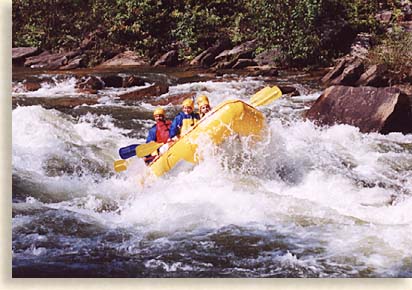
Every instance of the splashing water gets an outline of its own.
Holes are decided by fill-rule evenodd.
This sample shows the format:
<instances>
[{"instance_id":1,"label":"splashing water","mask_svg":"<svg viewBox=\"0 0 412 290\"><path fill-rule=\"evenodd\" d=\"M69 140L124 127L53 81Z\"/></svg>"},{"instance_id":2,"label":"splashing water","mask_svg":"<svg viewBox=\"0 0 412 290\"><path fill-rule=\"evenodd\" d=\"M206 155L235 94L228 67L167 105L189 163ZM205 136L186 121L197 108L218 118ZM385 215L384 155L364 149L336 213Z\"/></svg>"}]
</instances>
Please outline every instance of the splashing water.
<instances>
[{"instance_id":1,"label":"splashing water","mask_svg":"<svg viewBox=\"0 0 412 290\"><path fill-rule=\"evenodd\" d=\"M116 175L112 168L118 148L143 141L151 122L132 138L129 129L117 127L113 116L88 112L78 117L39 106L17 107L13 111L13 276L22 277L412 277L412 215L412 135L393 134L361 134L357 128L345 125L320 128L300 117L308 104L319 96L319 92L312 92L298 97L285 97L262 109L266 116L270 134L263 142L252 145L243 138L230 138L218 148L204 141L199 149L204 159L199 165L176 171L161 178L147 180L148 170L141 159L131 158L128 170ZM171 86L170 93L195 91L208 94L213 106L224 100L237 97L245 100L263 83L259 80L243 79L238 81L202 82ZM143 102L135 105L149 111L154 107Z\"/></svg>"}]
</instances>

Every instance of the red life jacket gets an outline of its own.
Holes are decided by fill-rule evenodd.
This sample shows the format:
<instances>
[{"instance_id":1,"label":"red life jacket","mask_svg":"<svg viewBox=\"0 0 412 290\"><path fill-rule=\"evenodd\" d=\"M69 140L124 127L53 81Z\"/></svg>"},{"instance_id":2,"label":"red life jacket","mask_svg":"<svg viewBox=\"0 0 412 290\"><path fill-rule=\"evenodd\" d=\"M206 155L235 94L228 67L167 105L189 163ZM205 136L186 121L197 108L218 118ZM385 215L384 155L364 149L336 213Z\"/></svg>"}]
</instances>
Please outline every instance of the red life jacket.
<instances>
[{"instance_id":1,"label":"red life jacket","mask_svg":"<svg viewBox=\"0 0 412 290\"><path fill-rule=\"evenodd\" d=\"M166 122L160 121L159 120L156 124L156 141L160 143L166 143L169 137L169 130L171 123L171 121L169 120L164 121Z\"/></svg>"}]
</instances>

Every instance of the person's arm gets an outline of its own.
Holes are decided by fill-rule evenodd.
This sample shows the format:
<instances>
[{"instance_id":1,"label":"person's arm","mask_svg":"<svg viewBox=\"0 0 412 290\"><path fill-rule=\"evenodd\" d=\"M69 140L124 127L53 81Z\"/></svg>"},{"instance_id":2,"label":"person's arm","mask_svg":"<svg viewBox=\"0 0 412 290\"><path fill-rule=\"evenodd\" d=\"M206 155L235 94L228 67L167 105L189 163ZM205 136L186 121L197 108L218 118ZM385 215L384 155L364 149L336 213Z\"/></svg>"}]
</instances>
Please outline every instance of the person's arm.
<instances>
[{"instance_id":1,"label":"person's arm","mask_svg":"<svg viewBox=\"0 0 412 290\"><path fill-rule=\"evenodd\" d=\"M171 139L178 135L179 131L180 128L182 123L182 119L180 115L180 114L176 116L172 122L171 126L170 127L169 134L169 138Z\"/></svg>"},{"instance_id":2,"label":"person's arm","mask_svg":"<svg viewBox=\"0 0 412 290\"><path fill-rule=\"evenodd\" d=\"M155 141L156 143L156 125L154 125L149 131L146 141L146 143L150 143L148 142Z\"/></svg>"}]
</instances>

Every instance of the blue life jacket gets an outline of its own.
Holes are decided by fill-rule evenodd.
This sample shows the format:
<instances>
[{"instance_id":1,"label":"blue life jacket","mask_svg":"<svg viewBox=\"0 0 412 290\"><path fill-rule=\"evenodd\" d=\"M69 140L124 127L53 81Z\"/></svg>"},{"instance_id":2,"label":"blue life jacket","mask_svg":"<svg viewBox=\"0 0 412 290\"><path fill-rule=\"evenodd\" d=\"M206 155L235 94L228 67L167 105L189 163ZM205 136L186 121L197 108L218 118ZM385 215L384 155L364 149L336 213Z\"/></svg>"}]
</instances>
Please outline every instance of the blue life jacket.
<instances>
[{"instance_id":1,"label":"blue life jacket","mask_svg":"<svg viewBox=\"0 0 412 290\"><path fill-rule=\"evenodd\" d=\"M199 114L193 112L190 114L186 114L183 112L179 112L176 116L172 122L169 132L169 137L172 138L178 135L185 134L189 128L195 125L199 119L200 119Z\"/></svg>"}]
</instances>

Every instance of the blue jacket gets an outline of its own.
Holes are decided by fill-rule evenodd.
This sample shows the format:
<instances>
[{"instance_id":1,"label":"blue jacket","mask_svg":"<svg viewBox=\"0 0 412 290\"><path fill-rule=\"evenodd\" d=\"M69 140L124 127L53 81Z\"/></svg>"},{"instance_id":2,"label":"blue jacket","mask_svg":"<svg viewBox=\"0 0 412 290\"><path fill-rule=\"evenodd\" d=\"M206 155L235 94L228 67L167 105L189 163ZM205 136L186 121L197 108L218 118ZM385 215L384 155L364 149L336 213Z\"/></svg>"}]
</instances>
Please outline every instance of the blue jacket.
<instances>
[{"instance_id":1,"label":"blue jacket","mask_svg":"<svg viewBox=\"0 0 412 290\"><path fill-rule=\"evenodd\" d=\"M187 115L183 112L179 112L174 119L171 125L169 132L169 137L172 138L179 134L183 123L183 119L195 119L199 120L200 119L199 114L195 113L194 112L188 115Z\"/></svg>"},{"instance_id":2,"label":"blue jacket","mask_svg":"<svg viewBox=\"0 0 412 290\"><path fill-rule=\"evenodd\" d=\"M159 121L154 125L152 127L149 131L148 136L146 140L146 144L152 141L162 143L166 143L169 136L169 130L171 123L170 119L165 121Z\"/></svg>"},{"instance_id":3,"label":"blue jacket","mask_svg":"<svg viewBox=\"0 0 412 290\"><path fill-rule=\"evenodd\" d=\"M156 142L157 141L156 138L157 126L155 125L153 125L151 129L149 131L146 141L146 143L148 143L152 141Z\"/></svg>"}]
</instances>

